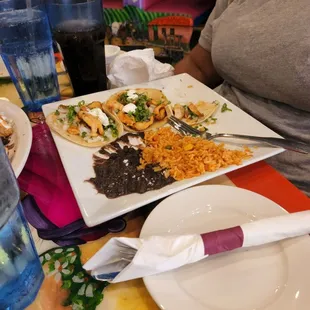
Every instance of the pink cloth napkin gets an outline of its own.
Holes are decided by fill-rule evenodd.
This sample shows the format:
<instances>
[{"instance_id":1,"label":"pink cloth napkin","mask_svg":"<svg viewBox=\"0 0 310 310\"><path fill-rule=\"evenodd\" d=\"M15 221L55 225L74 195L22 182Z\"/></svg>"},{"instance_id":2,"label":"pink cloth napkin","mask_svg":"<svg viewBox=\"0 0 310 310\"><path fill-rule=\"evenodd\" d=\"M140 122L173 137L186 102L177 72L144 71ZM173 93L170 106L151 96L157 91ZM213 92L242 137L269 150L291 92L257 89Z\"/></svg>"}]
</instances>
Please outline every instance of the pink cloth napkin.
<instances>
[{"instance_id":1,"label":"pink cloth napkin","mask_svg":"<svg viewBox=\"0 0 310 310\"><path fill-rule=\"evenodd\" d=\"M67 178L58 153L49 129L46 124L39 124L33 127L33 141L29 157L23 170L18 179L19 185L22 190L33 196L42 213L54 224L59 227L63 227L77 220L82 218L80 211Z\"/></svg>"}]
</instances>

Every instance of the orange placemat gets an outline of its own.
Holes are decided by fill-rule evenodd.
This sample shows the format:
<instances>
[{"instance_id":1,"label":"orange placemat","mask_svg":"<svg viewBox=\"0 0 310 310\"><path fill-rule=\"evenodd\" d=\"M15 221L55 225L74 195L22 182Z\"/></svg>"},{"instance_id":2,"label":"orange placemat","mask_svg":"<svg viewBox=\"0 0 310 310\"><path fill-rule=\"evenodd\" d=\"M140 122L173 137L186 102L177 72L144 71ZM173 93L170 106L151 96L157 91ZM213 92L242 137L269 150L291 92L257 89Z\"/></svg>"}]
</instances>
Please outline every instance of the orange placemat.
<instances>
[{"instance_id":1,"label":"orange placemat","mask_svg":"<svg viewBox=\"0 0 310 310\"><path fill-rule=\"evenodd\" d=\"M229 178L237 187L244 188L262 195L272 200L289 212L296 212L310 209L310 199L283 176L269 165L264 162L260 162L232 172L227 175Z\"/></svg>"}]
</instances>

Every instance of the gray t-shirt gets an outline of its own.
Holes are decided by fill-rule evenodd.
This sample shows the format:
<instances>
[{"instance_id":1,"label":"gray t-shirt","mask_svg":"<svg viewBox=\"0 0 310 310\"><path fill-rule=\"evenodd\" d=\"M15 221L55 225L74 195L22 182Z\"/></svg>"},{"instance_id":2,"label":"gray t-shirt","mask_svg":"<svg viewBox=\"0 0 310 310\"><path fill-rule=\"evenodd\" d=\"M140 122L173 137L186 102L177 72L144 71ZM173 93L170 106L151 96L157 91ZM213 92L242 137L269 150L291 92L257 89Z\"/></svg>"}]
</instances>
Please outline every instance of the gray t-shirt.
<instances>
[{"instance_id":1,"label":"gray t-shirt","mask_svg":"<svg viewBox=\"0 0 310 310\"><path fill-rule=\"evenodd\" d=\"M219 90L220 94L284 137L310 143L310 29L309 25L310 13L310 0L217 0L216 5L208 20L201 34L199 44L205 49L211 52L213 62L217 71L224 81ZM303 155L288 151L267 161L310 197L310 155Z\"/></svg>"}]
</instances>

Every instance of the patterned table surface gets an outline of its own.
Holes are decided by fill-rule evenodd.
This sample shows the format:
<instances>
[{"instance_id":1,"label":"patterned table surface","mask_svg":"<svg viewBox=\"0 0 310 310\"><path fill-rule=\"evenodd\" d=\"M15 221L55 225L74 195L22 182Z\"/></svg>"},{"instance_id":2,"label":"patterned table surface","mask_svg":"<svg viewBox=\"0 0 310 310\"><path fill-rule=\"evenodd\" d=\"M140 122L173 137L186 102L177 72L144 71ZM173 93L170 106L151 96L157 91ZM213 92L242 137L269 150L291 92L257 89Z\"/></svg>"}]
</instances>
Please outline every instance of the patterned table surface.
<instances>
[{"instance_id":1,"label":"patterned table surface","mask_svg":"<svg viewBox=\"0 0 310 310\"><path fill-rule=\"evenodd\" d=\"M104 288L100 304L94 308L83 305L79 309L77 305L63 306L63 302L68 294L68 289L60 287L63 286L55 281L55 270L47 271L44 266L47 275L36 301L28 308L32 310L67 309L132 310L158 310L159 308L152 299L145 287L141 279L110 285ZM218 184L243 188L256 192L274 201L290 212L295 212L310 209L310 199L301 192L282 176L272 168L263 162L261 162L230 173L226 176L222 176L209 181L203 184ZM81 263L84 263L112 237L117 236L122 236L137 237L143 225L145 218L133 215L128 218L127 227L123 232L116 234L110 234L96 241L88 243L79 247L81 253L80 258ZM53 242L40 240L33 228L33 233L38 252L41 254L50 249L56 246ZM90 286L81 286L75 297L79 297L83 296L84 303L86 297L81 293L85 293ZM61 270L61 263L57 263L58 268ZM71 292L70 299L74 298Z\"/></svg>"},{"instance_id":2,"label":"patterned table surface","mask_svg":"<svg viewBox=\"0 0 310 310\"><path fill-rule=\"evenodd\" d=\"M50 250L58 246L52 242L40 239L37 234L35 229L31 228L37 249L39 254L43 254L41 257L46 277L36 300L28 309L34 310L81 309L128 310L155 310L159 309L147 291L141 279L107 286L100 295L103 299L97 307L91 303L96 296L90 297L90 306L84 306L77 303L85 301L85 296L86 292L91 295L97 291L90 284L80 285L80 289L75 294L72 286L70 291L69 282L75 278L74 269L84 263L112 237L119 236L138 237L145 218L138 216L130 215L127 220L127 227L123 232L116 234L110 234L96 241L77 247L64 249ZM247 189L262 195L276 202L289 212L295 212L310 209L310 199L301 192L280 174L264 162L260 162L230 173L226 176L222 176L209 181L203 184L218 184L230 186L235 186ZM22 106L20 99L13 84L2 80L0 84L0 97L5 97L17 105ZM65 98L73 95L68 76L60 74L59 79L62 96ZM60 277L69 267L72 267L70 278L71 280L59 281ZM63 305L66 299L71 302L67 307ZM85 281L89 279L86 274ZM71 255L70 260L68 260L68 255ZM58 71L62 71L59 66ZM81 253L76 256L77 252ZM100 287L98 289L102 291Z\"/></svg>"}]
</instances>

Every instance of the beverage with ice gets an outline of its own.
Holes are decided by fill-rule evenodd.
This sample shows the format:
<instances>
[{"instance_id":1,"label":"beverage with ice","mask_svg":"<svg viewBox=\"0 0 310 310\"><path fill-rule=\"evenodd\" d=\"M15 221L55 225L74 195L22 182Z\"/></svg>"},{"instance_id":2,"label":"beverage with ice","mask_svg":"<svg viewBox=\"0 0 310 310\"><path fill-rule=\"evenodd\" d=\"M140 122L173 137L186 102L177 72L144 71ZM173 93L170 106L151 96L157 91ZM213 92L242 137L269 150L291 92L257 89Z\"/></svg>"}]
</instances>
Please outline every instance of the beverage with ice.
<instances>
[{"instance_id":1,"label":"beverage with ice","mask_svg":"<svg viewBox=\"0 0 310 310\"><path fill-rule=\"evenodd\" d=\"M105 51L104 47L105 31L103 20L102 0L74 0L70 1L60 0L50 0L47 5L47 10L52 29L52 32L55 40L59 45L64 57L64 61L68 71L72 84L76 96L84 95L108 89L107 88L107 82L105 60Z\"/></svg>"},{"instance_id":2,"label":"beverage with ice","mask_svg":"<svg viewBox=\"0 0 310 310\"><path fill-rule=\"evenodd\" d=\"M60 46L64 57L66 66L69 73L74 90L77 96L96 92L100 90L105 90L107 86L106 84L105 61L105 56L104 43L105 33L104 26L96 21L88 20L73 20L60 23L54 30L53 33L55 39Z\"/></svg>"},{"instance_id":3,"label":"beverage with ice","mask_svg":"<svg viewBox=\"0 0 310 310\"><path fill-rule=\"evenodd\" d=\"M37 10L27 9L13 11L0 13L0 53L26 109L29 111L40 111L43 104L59 100L60 99L59 90L54 57L51 34L47 17L44 12Z\"/></svg>"},{"instance_id":4,"label":"beverage with ice","mask_svg":"<svg viewBox=\"0 0 310 310\"><path fill-rule=\"evenodd\" d=\"M15 177L0 139L0 234L0 309L19 310L24 309L33 302L42 283L44 277L41 265L27 224L23 212L22 207L19 201L19 191Z\"/></svg>"}]
</instances>

